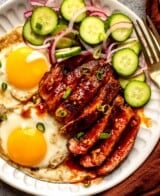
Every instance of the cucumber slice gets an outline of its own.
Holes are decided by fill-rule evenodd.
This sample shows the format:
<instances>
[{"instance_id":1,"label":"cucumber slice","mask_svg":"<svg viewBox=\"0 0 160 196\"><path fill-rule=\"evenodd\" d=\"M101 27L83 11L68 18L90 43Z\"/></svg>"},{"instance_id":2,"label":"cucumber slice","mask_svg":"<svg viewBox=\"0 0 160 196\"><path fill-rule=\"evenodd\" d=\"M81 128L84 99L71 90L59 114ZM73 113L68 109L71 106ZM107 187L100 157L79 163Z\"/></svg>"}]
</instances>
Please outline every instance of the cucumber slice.
<instances>
[{"instance_id":1,"label":"cucumber slice","mask_svg":"<svg viewBox=\"0 0 160 196\"><path fill-rule=\"evenodd\" d=\"M54 30L53 33L53 35L55 35L66 29L68 26L65 24L58 24Z\"/></svg>"},{"instance_id":2,"label":"cucumber slice","mask_svg":"<svg viewBox=\"0 0 160 196\"><path fill-rule=\"evenodd\" d=\"M84 19L80 25L80 35L81 37L86 43L91 44L93 45L98 44L105 40L106 39L105 26L103 21L97 17L93 16L89 16Z\"/></svg>"},{"instance_id":3,"label":"cucumber slice","mask_svg":"<svg viewBox=\"0 0 160 196\"><path fill-rule=\"evenodd\" d=\"M65 20L66 19L68 21L70 21L80 8L81 9L85 7L85 4L83 0L63 0L63 1L60 8L61 13ZM86 12L84 12L78 16L75 21L76 23L77 21L77 23L82 21L86 16Z\"/></svg>"},{"instance_id":4,"label":"cucumber slice","mask_svg":"<svg viewBox=\"0 0 160 196\"><path fill-rule=\"evenodd\" d=\"M34 45L42 45L44 41L45 37L44 39L44 36L38 35L34 33L31 27L30 20L26 20L26 21L23 27L22 32L23 37L30 43Z\"/></svg>"},{"instance_id":5,"label":"cucumber slice","mask_svg":"<svg viewBox=\"0 0 160 196\"><path fill-rule=\"evenodd\" d=\"M130 36L132 33L133 29L133 25L129 28L119 28L115 30L111 33L112 38L117 41L121 42L127 40ZM116 24L117 23L124 22L128 22L132 24L132 23L131 19L127 16L121 13L114 13L114 15L113 13L109 19L109 25L110 27Z\"/></svg>"},{"instance_id":6,"label":"cucumber slice","mask_svg":"<svg viewBox=\"0 0 160 196\"><path fill-rule=\"evenodd\" d=\"M68 48L72 46L75 46L79 44L73 39L71 39L67 37L62 37L58 42L56 46L57 49Z\"/></svg>"},{"instance_id":7,"label":"cucumber slice","mask_svg":"<svg viewBox=\"0 0 160 196\"><path fill-rule=\"evenodd\" d=\"M81 47L80 46L76 46L74 47L68 48L56 50L56 53L55 54L56 58L66 58L77 55L81 52Z\"/></svg>"},{"instance_id":8,"label":"cucumber slice","mask_svg":"<svg viewBox=\"0 0 160 196\"><path fill-rule=\"evenodd\" d=\"M140 42L138 40L135 40L131 41L127 41L123 43L119 44L119 47L126 47L131 49L138 55L139 55L142 49Z\"/></svg>"},{"instance_id":9,"label":"cucumber slice","mask_svg":"<svg viewBox=\"0 0 160 196\"><path fill-rule=\"evenodd\" d=\"M39 35L47 35L53 32L56 27L58 22L58 18L57 14L52 8L45 6L37 6L33 11L31 18L31 26L34 32Z\"/></svg>"},{"instance_id":10,"label":"cucumber slice","mask_svg":"<svg viewBox=\"0 0 160 196\"><path fill-rule=\"evenodd\" d=\"M129 78L125 78L121 77L119 79L121 87L124 89L130 81L135 80L141 81L144 82L145 80L145 74L143 73L140 74L134 77Z\"/></svg>"},{"instance_id":11,"label":"cucumber slice","mask_svg":"<svg viewBox=\"0 0 160 196\"><path fill-rule=\"evenodd\" d=\"M134 81L130 81L127 85L124 91L124 96L125 100L130 106L135 107L135 108L144 106L150 99L151 95L151 90L150 86L146 83L141 81L133 80Z\"/></svg>"},{"instance_id":12,"label":"cucumber slice","mask_svg":"<svg viewBox=\"0 0 160 196\"><path fill-rule=\"evenodd\" d=\"M122 76L126 76L125 77L132 75L135 72L138 67L139 60L138 56L132 49L128 48L123 48L125 49L121 49L114 53L112 57L112 63L113 67L118 74Z\"/></svg>"}]
</instances>

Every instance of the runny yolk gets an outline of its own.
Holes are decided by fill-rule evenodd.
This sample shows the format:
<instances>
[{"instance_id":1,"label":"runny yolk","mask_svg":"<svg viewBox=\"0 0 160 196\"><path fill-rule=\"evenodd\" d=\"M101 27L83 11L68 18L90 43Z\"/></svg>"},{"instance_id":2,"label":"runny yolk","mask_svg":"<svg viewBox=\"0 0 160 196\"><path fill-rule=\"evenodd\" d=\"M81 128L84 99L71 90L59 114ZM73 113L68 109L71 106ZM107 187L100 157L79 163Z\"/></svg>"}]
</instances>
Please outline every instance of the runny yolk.
<instances>
[{"instance_id":1,"label":"runny yolk","mask_svg":"<svg viewBox=\"0 0 160 196\"><path fill-rule=\"evenodd\" d=\"M17 128L13 130L9 136L7 143L7 147L8 153L9 158L16 163L17 163L24 166L33 166L37 164L41 161L42 161L45 155L46 155L47 147L47 146L43 133L36 129L30 128Z\"/></svg>"},{"instance_id":2,"label":"runny yolk","mask_svg":"<svg viewBox=\"0 0 160 196\"><path fill-rule=\"evenodd\" d=\"M43 58L42 54L37 51L34 51L34 50L30 48L25 46L17 49L11 52L8 56L6 62L6 71L8 82L17 88L22 89L30 89L36 86L37 86L45 72L48 70L48 65L47 61ZM34 57L35 55L35 59Z\"/></svg>"}]
</instances>

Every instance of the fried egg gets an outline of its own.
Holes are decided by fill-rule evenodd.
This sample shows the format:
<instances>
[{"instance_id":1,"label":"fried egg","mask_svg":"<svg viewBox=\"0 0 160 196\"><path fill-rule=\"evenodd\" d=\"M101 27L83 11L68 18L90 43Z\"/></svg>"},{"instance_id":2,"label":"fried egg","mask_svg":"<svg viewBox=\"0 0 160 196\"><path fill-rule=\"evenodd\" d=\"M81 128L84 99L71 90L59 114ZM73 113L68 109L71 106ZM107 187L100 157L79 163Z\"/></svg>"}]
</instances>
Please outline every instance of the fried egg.
<instances>
[{"instance_id":1,"label":"fried egg","mask_svg":"<svg viewBox=\"0 0 160 196\"><path fill-rule=\"evenodd\" d=\"M41 115L37 113L37 109L33 108L28 109L29 113L28 117L23 117L22 112L20 109L15 110L7 115L7 120L1 122L0 131L1 150L3 155L11 160L18 165L27 167L32 168L43 168L49 166L53 168L60 164L67 156L68 152L67 147L67 139L60 135L58 131L60 125L51 117L46 113L41 114Z\"/></svg>"},{"instance_id":2,"label":"fried egg","mask_svg":"<svg viewBox=\"0 0 160 196\"><path fill-rule=\"evenodd\" d=\"M35 50L25 45L26 44L22 42L20 43L10 45L4 49L0 52L1 65L0 72L0 104L4 104L7 107L12 107L16 105L19 101L25 101L32 97L37 91L38 89L38 85L44 73L48 71L50 67L50 63L49 63L48 59L42 51Z\"/></svg>"}]
</instances>

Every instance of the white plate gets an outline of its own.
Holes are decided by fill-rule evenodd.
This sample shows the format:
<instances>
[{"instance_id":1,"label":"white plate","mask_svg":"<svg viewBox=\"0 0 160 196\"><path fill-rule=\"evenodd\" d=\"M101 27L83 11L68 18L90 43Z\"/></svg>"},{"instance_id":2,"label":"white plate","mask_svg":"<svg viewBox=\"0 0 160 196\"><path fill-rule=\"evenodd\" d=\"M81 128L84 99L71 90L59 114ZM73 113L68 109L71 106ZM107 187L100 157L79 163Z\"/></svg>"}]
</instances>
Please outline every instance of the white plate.
<instances>
[{"instance_id":1,"label":"white plate","mask_svg":"<svg viewBox=\"0 0 160 196\"><path fill-rule=\"evenodd\" d=\"M143 125L140 130L133 149L126 160L111 174L105 177L101 183L85 188L79 185L63 184L57 184L40 181L30 177L21 172L7 164L4 160L0 159L0 178L7 183L16 188L24 191L30 193L40 195L50 195L55 196L59 195L63 196L63 195L67 196L90 195L100 192L112 187L125 179L135 171L146 159L152 151L159 139L160 135L160 121L159 117L160 111L160 91L156 87L152 86L152 97L150 101L145 108L145 114L152 119L152 128L147 128ZM9 0L0 7L0 36L8 31L9 31L15 26L24 22L23 16L23 12L27 7L27 0ZM121 11L129 16L134 20L139 18L135 14L119 2L111 0L106 0L107 4L112 8Z\"/></svg>"}]
</instances>

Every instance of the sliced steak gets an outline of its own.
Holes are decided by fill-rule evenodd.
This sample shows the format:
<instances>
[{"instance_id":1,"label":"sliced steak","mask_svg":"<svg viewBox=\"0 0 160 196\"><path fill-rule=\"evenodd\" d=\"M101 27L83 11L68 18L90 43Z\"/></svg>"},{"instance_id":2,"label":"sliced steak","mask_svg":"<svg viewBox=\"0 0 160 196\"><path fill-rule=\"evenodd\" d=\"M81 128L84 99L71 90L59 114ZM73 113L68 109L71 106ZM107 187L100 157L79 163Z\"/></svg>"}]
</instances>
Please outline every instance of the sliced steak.
<instances>
[{"instance_id":1,"label":"sliced steak","mask_svg":"<svg viewBox=\"0 0 160 196\"><path fill-rule=\"evenodd\" d=\"M66 135L72 135L83 130L87 128L95 122L99 117L103 115L103 113L102 111L97 109L98 106L102 106L104 105L108 106L113 100L119 92L120 88L119 81L111 77L107 83L102 87L98 93L98 94L88 106L86 106L82 112L77 118L70 121L66 124L60 129L61 133L65 134Z\"/></svg>"},{"instance_id":2,"label":"sliced steak","mask_svg":"<svg viewBox=\"0 0 160 196\"><path fill-rule=\"evenodd\" d=\"M111 131L111 136L100 143L98 147L97 147L87 154L81 157L80 162L81 165L87 168L98 166L100 166L104 161L110 154L119 140L127 125L134 114L133 110L129 107L127 106L123 106L121 109L121 110L115 119L112 130Z\"/></svg>"},{"instance_id":3,"label":"sliced steak","mask_svg":"<svg viewBox=\"0 0 160 196\"><path fill-rule=\"evenodd\" d=\"M105 131L107 126L110 122L109 121L115 117L117 113L119 108L123 106L121 105L124 104L124 99L120 96L118 96L114 101L112 106L106 111L104 116L89 130L88 129L85 135L81 138L79 140L75 138L70 139L68 143L68 147L71 153L72 153L75 155L86 154L89 149L99 140L101 133Z\"/></svg>"},{"instance_id":4,"label":"sliced steak","mask_svg":"<svg viewBox=\"0 0 160 196\"><path fill-rule=\"evenodd\" d=\"M82 79L76 89L72 93L70 97L58 107L55 113L55 118L60 122L66 123L70 121L74 118L81 112L85 105L86 105L91 101L98 91L101 86L103 85L103 81L109 81L109 80L112 75L112 70L110 66L111 65L108 65L102 64L103 67L99 67L102 65L99 63L97 68L98 69L94 71L92 75L89 76ZM61 117L62 116L57 115L57 111L59 115L59 111L61 111L65 112L65 116ZM98 72L99 74L101 71L101 76L98 76L102 78L103 79L99 79L97 76ZM99 61L95 61L96 64Z\"/></svg>"},{"instance_id":5,"label":"sliced steak","mask_svg":"<svg viewBox=\"0 0 160 196\"><path fill-rule=\"evenodd\" d=\"M127 126L126 134L122 139L119 144L116 148L115 150L108 159L104 162L102 166L99 167L96 171L96 172L99 176L106 175L113 171L116 167L120 165L121 163L127 156L131 150L133 146L140 126L140 120L139 116L135 115L136 116L133 116L130 123L128 127Z\"/></svg>"}]
</instances>

